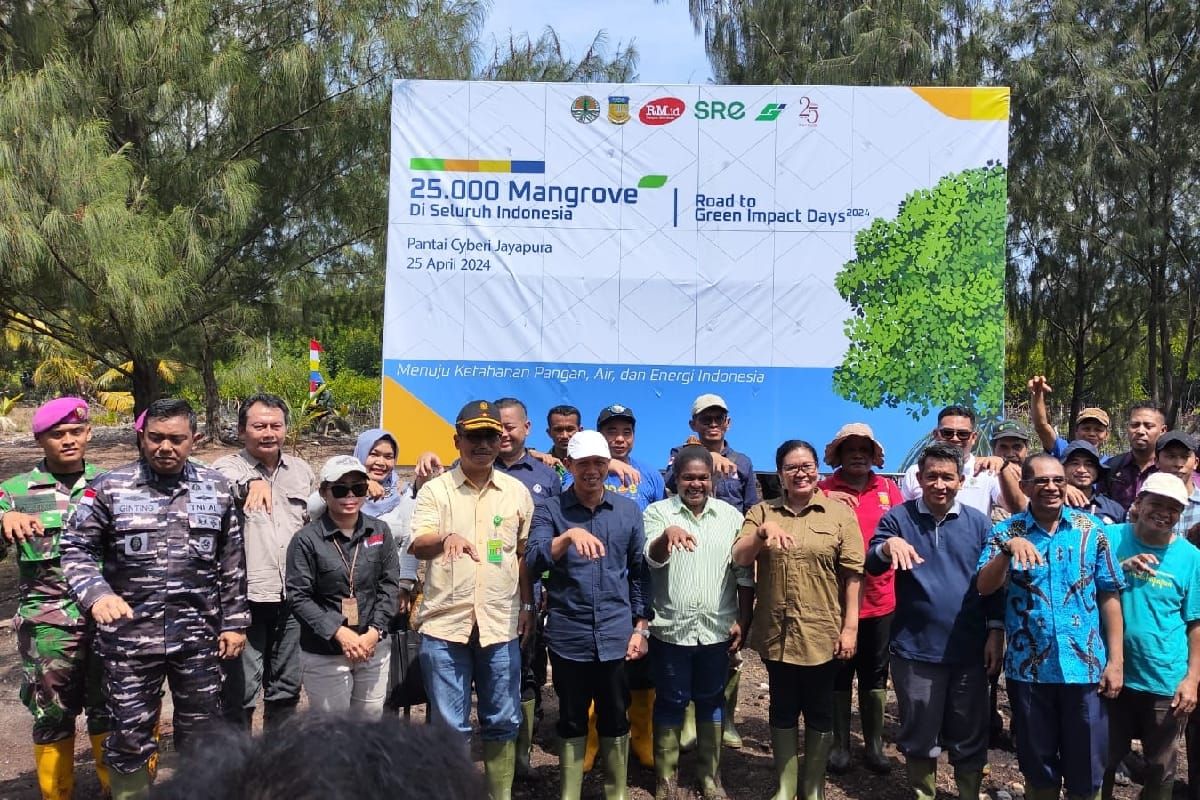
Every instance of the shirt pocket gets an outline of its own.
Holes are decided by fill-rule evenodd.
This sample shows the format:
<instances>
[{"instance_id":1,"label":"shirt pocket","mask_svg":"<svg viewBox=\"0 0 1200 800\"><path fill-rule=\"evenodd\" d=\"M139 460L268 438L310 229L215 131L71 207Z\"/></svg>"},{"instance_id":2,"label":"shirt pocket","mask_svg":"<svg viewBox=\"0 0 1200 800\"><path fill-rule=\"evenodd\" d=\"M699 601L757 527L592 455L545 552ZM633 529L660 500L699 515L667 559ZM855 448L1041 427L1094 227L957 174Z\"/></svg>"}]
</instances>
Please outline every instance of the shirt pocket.
<instances>
[{"instance_id":1,"label":"shirt pocket","mask_svg":"<svg viewBox=\"0 0 1200 800\"><path fill-rule=\"evenodd\" d=\"M810 528L801 538L796 549L796 555L808 568L827 570L835 570L840 546L840 541L835 526L819 524Z\"/></svg>"},{"instance_id":2,"label":"shirt pocket","mask_svg":"<svg viewBox=\"0 0 1200 800\"><path fill-rule=\"evenodd\" d=\"M139 515L118 515L114 520L113 526L115 531L113 546L117 563L153 563L157 556L157 550L160 533L166 528L166 520L154 519Z\"/></svg>"}]
</instances>

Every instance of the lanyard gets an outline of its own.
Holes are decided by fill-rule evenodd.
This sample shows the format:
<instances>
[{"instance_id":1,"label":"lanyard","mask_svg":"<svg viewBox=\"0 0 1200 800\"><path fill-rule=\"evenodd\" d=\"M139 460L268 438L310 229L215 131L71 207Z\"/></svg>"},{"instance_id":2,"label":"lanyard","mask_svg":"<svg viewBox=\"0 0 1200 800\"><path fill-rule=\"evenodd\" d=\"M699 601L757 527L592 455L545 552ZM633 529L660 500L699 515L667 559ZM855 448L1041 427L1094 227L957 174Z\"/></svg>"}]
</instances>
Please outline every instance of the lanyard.
<instances>
[{"instance_id":1,"label":"lanyard","mask_svg":"<svg viewBox=\"0 0 1200 800\"><path fill-rule=\"evenodd\" d=\"M349 586L349 595L351 598L355 597L355 582L354 580L357 557L361 548L361 540L355 545L352 559L348 564L343 551L335 536L333 542L341 560L348 572Z\"/></svg>"}]
</instances>

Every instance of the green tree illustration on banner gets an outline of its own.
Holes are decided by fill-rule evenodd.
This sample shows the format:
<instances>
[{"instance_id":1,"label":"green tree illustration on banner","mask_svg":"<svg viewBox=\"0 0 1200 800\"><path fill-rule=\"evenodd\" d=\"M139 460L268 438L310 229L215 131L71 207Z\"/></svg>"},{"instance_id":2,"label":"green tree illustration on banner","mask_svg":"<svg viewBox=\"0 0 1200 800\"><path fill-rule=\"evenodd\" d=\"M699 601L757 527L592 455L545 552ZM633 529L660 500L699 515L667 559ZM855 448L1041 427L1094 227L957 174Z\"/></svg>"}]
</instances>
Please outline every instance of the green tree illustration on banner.
<instances>
[{"instance_id":1,"label":"green tree illustration on banner","mask_svg":"<svg viewBox=\"0 0 1200 800\"><path fill-rule=\"evenodd\" d=\"M856 258L845 265L834 284L853 312L844 329L850 344L842 365L834 370L833 384L837 394L866 408L903 407L917 420L935 408L954 403L971 403L981 415L1000 413L1003 397L1004 327L1003 286L1005 270L1006 167L991 162L985 167L945 176L932 188L912 192L902 202L895 220L878 219L856 235Z\"/></svg>"}]
</instances>

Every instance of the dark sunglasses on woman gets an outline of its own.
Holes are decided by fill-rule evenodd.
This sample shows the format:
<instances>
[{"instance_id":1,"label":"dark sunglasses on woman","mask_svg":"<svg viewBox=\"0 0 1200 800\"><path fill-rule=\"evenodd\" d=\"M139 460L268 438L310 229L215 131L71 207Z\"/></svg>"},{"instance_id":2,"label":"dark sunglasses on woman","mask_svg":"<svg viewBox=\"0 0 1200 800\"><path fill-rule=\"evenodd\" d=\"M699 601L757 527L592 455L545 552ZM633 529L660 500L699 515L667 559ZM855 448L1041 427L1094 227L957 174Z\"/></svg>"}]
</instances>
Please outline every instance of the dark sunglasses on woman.
<instances>
[{"instance_id":1,"label":"dark sunglasses on woman","mask_svg":"<svg viewBox=\"0 0 1200 800\"><path fill-rule=\"evenodd\" d=\"M368 483L357 483L352 485L338 484L333 484L329 486L330 493L334 498L341 499L352 493L357 497L365 497L368 491Z\"/></svg>"}]
</instances>

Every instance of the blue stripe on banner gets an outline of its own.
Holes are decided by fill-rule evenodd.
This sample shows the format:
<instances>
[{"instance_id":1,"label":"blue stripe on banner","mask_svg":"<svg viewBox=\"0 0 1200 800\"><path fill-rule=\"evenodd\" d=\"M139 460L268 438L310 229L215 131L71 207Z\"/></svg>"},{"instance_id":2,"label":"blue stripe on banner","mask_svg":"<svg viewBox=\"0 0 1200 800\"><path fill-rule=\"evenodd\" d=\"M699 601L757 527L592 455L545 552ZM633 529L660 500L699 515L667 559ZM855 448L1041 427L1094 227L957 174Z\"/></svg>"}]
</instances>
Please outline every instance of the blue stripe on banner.
<instances>
[{"instance_id":1,"label":"blue stripe on banner","mask_svg":"<svg viewBox=\"0 0 1200 800\"><path fill-rule=\"evenodd\" d=\"M314 381L318 383L323 383L325 382L319 371L311 371L310 374L310 381Z\"/></svg>"},{"instance_id":2,"label":"blue stripe on banner","mask_svg":"<svg viewBox=\"0 0 1200 800\"><path fill-rule=\"evenodd\" d=\"M517 174L545 174L545 161L511 161L511 172Z\"/></svg>"}]
</instances>

